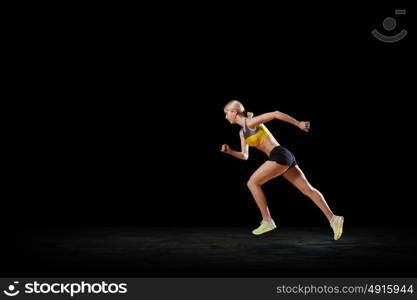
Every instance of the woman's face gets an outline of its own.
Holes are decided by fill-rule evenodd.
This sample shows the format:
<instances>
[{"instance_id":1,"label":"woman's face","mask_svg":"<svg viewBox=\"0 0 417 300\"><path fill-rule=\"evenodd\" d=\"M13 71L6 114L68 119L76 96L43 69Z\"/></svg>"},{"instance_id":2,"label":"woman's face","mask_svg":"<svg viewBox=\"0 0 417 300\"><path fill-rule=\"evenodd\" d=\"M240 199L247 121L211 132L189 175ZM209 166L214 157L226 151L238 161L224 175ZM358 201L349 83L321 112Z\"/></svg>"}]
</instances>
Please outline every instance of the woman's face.
<instances>
[{"instance_id":1,"label":"woman's face","mask_svg":"<svg viewBox=\"0 0 417 300\"><path fill-rule=\"evenodd\" d=\"M227 109L224 110L225 116L225 118L232 124L234 123L236 118L237 113L238 112L234 111Z\"/></svg>"}]
</instances>

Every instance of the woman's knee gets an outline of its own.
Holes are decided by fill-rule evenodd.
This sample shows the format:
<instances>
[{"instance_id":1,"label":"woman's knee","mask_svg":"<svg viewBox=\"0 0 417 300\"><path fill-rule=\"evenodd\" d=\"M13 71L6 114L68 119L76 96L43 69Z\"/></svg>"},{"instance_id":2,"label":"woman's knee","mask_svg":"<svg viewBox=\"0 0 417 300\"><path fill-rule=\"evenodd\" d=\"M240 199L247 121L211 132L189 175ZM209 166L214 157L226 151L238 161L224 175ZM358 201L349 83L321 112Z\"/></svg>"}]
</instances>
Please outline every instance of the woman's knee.
<instances>
[{"instance_id":1,"label":"woman's knee","mask_svg":"<svg viewBox=\"0 0 417 300\"><path fill-rule=\"evenodd\" d=\"M251 189L257 186L261 186L260 185L255 179L251 178L247 181L247 186L250 190Z\"/></svg>"}]
</instances>

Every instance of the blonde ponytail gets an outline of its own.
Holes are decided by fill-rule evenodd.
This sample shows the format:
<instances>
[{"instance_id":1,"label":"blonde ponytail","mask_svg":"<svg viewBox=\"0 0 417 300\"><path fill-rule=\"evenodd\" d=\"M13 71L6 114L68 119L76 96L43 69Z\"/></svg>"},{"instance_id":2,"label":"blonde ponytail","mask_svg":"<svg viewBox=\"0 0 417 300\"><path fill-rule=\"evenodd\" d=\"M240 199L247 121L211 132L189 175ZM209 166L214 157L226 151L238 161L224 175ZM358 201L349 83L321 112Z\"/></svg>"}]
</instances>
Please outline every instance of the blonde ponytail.
<instances>
[{"instance_id":1,"label":"blonde ponytail","mask_svg":"<svg viewBox=\"0 0 417 300\"><path fill-rule=\"evenodd\" d=\"M254 114L252 113L254 112L249 112L245 110L243 110L242 114L246 117L250 119L252 118Z\"/></svg>"}]
</instances>

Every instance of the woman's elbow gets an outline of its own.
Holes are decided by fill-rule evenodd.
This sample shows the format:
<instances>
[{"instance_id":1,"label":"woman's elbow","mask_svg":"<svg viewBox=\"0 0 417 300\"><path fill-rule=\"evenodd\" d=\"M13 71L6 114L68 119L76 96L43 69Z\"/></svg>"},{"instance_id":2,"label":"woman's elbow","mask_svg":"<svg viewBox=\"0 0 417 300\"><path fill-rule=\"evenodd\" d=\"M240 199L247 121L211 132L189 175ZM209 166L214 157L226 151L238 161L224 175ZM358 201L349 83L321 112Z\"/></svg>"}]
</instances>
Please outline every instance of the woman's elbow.
<instances>
[{"instance_id":1,"label":"woman's elbow","mask_svg":"<svg viewBox=\"0 0 417 300\"><path fill-rule=\"evenodd\" d=\"M248 160L249 156L248 154L243 154L242 156L242 160Z\"/></svg>"},{"instance_id":2,"label":"woman's elbow","mask_svg":"<svg viewBox=\"0 0 417 300\"><path fill-rule=\"evenodd\" d=\"M276 110L277 111L273 111L275 112L273 113L275 118L280 119L281 119L282 115L283 115L280 111Z\"/></svg>"}]
</instances>

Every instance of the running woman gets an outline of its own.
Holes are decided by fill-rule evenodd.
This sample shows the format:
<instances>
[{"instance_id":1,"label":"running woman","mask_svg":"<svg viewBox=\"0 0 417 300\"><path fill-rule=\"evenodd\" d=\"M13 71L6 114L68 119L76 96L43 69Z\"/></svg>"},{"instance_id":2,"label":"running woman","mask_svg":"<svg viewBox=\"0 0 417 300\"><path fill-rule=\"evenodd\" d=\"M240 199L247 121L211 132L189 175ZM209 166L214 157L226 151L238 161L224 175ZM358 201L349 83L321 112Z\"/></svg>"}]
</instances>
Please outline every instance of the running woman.
<instances>
[{"instance_id":1,"label":"running woman","mask_svg":"<svg viewBox=\"0 0 417 300\"><path fill-rule=\"evenodd\" d=\"M265 113L258 116L253 116L253 113L245 111L243 104L235 99L226 104L224 108L225 118L232 124L237 124L241 126L240 132L241 148L240 152L232 150L227 144L222 144L221 151L243 160L247 160L249 156L249 146L255 147L265 153L270 158L255 171L248 181L247 185L259 208L263 219L258 228L251 232L257 236L275 229L276 225L269 211L266 198L261 186L272 179L281 175L290 182L317 205L327 218L334 233L334 239L337 240L342 236L344 217L333 214L322 194L309 183L296 161L295 157L290 151L279 144L263 123L276 119L287 122L296 126L302 130L308 132L310 128L310 122L306 121L299 121L284 113L277 111Z\"/></svg>"}]
</instances>

